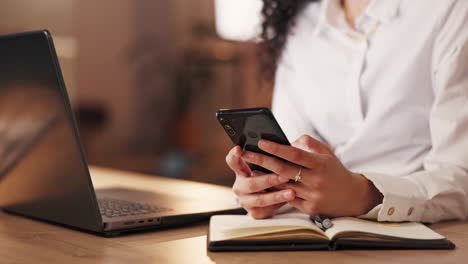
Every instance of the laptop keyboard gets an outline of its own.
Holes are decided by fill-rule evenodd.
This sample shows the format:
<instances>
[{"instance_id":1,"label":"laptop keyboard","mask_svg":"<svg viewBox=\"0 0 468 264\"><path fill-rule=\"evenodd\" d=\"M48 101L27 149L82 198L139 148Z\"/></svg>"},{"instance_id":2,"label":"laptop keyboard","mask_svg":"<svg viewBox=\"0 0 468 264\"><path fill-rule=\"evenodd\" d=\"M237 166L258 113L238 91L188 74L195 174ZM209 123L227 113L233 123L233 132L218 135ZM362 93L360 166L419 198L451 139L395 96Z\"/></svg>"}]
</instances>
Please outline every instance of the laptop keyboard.
<instances>
[{"instance_id":1,"label":"laptop keyboard","mask_svg":"<svg viewBox=\"0 0 468 264\"><path fill-rule=\"evenodd\" d=\"M108 198L98 198L98 203L100 210L101 215L104 215L108 217L115 217L135 215L140 215L152 213L156 213L164 211L168 211L172 209L158 207L150 204L143 203L139 203L127 201Z\"/></svg>"}]
</instances>

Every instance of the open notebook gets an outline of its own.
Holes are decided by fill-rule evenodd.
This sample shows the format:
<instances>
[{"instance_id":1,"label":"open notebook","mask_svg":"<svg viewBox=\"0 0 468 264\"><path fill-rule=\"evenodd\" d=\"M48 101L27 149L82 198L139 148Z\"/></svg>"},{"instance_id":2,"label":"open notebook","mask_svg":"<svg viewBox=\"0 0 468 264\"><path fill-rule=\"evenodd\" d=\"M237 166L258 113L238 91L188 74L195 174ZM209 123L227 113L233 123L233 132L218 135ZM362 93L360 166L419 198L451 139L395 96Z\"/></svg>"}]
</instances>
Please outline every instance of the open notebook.
<instances>
[{"instance_id":1,"label":"open notebook","mask_svg":"<svg viewBox=\"0 0 468 264\"><path fill-rule=\"evenodd\" d=\"M418 223L385 223L350 217L341 217L332 219L333 225L330 229L323 231L310 220L308 215L296 212L277 215L270 219L256 220L246 215L218 215L211 217L207 241L209 251L243 251L266 250L295 250L326 249L333 250L341 248L384 248L439 249L452 249L456 246L444 237L422 224Z\"/></svg>"}]
</instances>

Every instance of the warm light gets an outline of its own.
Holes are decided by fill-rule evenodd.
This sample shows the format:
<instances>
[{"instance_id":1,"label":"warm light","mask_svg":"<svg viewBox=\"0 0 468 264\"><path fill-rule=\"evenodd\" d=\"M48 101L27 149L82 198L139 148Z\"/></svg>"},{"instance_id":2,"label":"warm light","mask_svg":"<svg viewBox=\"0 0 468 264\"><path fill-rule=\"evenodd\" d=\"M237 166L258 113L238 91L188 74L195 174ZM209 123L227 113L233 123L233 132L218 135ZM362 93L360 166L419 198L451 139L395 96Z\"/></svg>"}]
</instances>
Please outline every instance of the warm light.
<instances>
[{"instance_id":1,"label":"warm light","mask_svg":"<svg viewBox=\"0 0 468 264\"><path fill-rule=\"evenodd\" d=\"M66 36L54 36L54 43L58 57L61 58L72 59L76 57L78 50L77 40L75 38Z\"/></svg>"},{"instance_id":2,"label":"warm light","mask_svg":"<svg viewBox=\"0 0 468 264\"><path fill-rule=\"evenodd\" d=\"M227 40L244 41L257 41L261 30L261 24L262 18L261 14L262 2L261 0L215 0L215 8L216 28L218 35L222 38Z\"/></svg>"}]
</instances>

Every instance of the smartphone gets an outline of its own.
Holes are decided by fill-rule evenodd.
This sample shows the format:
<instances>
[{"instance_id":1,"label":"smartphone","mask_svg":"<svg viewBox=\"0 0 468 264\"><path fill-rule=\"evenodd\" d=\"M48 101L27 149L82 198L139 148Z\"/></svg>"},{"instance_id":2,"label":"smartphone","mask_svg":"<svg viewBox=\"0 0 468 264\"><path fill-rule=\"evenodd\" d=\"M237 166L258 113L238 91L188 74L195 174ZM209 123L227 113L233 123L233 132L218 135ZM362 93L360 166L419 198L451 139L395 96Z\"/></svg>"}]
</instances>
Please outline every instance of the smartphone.
<instances>
[{"instance_id":1,"label":"smartphone","mask_svg":"<svg viewBox=\"0 0 468 264\"><path fill-rule=\"evenodd\" d=\"M263 139L286 145L290 145L289 141L271 112L268 108L247 108L245 109L230 109L228 110L222 109L216 112L216 117L223 128L234 144L240 146L243 151L250 151L259 153L274 157L274 156L261 150L258 146L258 140ZM248 164L251 169L261 171L267 173L272 173L269 170L254 164ZM285 160L278 157L275 158Z\"/></svg>"}]
</instances>

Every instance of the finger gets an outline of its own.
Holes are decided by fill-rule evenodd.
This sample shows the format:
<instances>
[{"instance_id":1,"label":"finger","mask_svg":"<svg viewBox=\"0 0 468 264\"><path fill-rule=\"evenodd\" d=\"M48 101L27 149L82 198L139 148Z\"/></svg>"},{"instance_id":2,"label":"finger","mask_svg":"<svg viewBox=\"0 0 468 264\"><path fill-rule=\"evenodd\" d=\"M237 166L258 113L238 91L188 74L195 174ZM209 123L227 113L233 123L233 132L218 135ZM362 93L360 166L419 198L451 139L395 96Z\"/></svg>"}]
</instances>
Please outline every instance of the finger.
<instances>
[{"instance_id":1,"label":"finger","mask_svg":"<svg viewBox=\"0 0 468 264\"><path fill-rule=\"evenodd\" d=\"M289 189L294 190L296 198L300 198L304 200L309 200L311 196L313 191L310 187L303 184L303 183L297 182L299 183L287 183L280 185L276 186L277 189L286 190L284 189Z\"/></svg>"},{"instance_id":2,"label":"finger","mask_svg":"<svg viewBox=\"0 0 468 264\"><path fill-rule=\"evenodd\" d=\"M239 197L239 202L240 206L247 209L252 208L260 207L264 207L277 204L286 202L291 201L295 198L294 191L290 190L281 190L281 191L253 194L243 195Z\"/></svg>"},{"instance_id":3,"label":"finger","mask_svg":"<svg viewBox=\"0 0 468 264\"><path fill-rule=\"evenodd\" d=\"M252 170L251 176L259 176L267 174L266 173L261 171L255 170L253 172Z\"/></svg>"},{"instance_id":4,"label":"finger","mask_svg":"<svg viewBox=\"0 0 468 264\"><path fill-rule=\"evenodd\" d=\"M241 158L248 162L258 165L271 171L278 175L284 176L290 179L294 179L299 170L298 166L278 159L276 158L253 152L247 151L243 153Z\"/></svg>"},{"instance_id":5,"label":"finger","mask_svg":"<svg viewBox=\"0 0 468 264\"><path fill-rule=\"evenodd\" d=\"M251 208L248 210L248 214L252 217L256 219L263 219L272 217L276 212L278 209L282 207L285 203L279 203L281 204L277 204L265 207L259 207Z\"/></svg>"},{"instance_id":6,"label":"finger","mask_svg":"<svg viewBox=\"0 0 468 264\"><path fill-rule=\"evenodd\" d=\"M325 162L325 158L323 154L305 151L291 146L279 144L271 141L261 139L258 143L259 148L266 152L267 152L275 156L279 157L296 164L301 165L306 168L314 168L319 166Z\"/></svg>"},{"instance_id":7,"label":"finger","mask_svg":"<svg viewBox=\"0 0 468 264\"><path fill-rule=\"evenodd\" d=\"M247 164L241 159L242 152L239 146L235 146L235 147L231 149L226 157L226 162L231 169L233 170L236 175L247 177L251 175L251 171Z\"/></svg>"},{"instance_id":8,"label":"finger","mask_svg":"<svg viewBox=\"0 0 468 264\"><path fill-rule=\"evenodd\" d=\"M264 191L264 190L284 183L290 180L289 179L275 174L266 174L262 175L253 177L237 177L233 187L234 192L239 195L240 194L248 194L260 192Z\"/></svg>"},{"instance_id":9,"label":"finger","mask_svg":"<svg viewBox=\"0 0 468 264\"><path fill-rule=\"evenodd\" d=\"M292 206L296 208L302 212L309 215L316 215L320 214L320 213L317 207L314 203L298 198L295 199L288 202L291 206Z\"/></svg>"},{"instance_id":10,"label":"finger","mask_svg":"<svg viewBox=\"0 0 468 264\"><path fill-rule=\"evenodd\" d=\"M244 171L250 176L252 175L252 171L248 165L241 157L243 153L243 151L240 146L235 146L234 149L234 154L237 159L238 159L238 163L242 171Z\"/></svg>"},{"instance_id":11,"label":"finger","mask_svg":"<svg viewBox=\"0 0 468 264\"><path fill-rule=\"evenodd\" d=\"M297 140L292 143L292 146L296 147L309 152L312 152L324 154L333 154L333 153L329 145L326 144L317 140L312 137L307 135L300 136Z\"/></svg>"}]
</instances>

